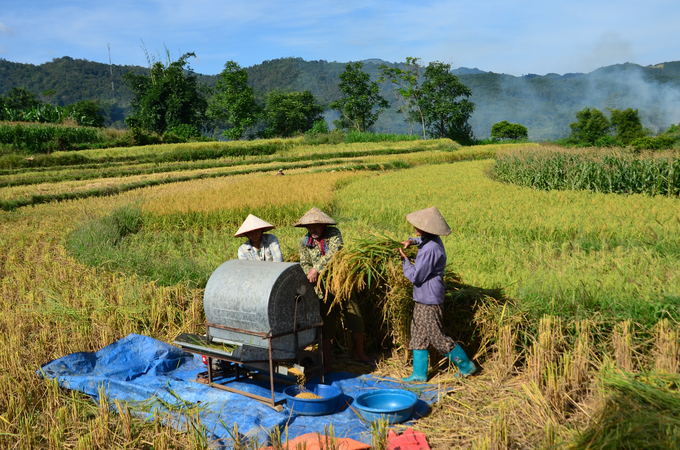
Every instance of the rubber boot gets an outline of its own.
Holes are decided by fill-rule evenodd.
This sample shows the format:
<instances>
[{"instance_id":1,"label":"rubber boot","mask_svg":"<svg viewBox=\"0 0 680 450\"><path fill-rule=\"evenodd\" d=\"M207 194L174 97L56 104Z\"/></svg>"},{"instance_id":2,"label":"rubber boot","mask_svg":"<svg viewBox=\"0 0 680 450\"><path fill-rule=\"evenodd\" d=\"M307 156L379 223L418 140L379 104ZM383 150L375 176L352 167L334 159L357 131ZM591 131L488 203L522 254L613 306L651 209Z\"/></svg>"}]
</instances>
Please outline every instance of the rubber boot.
<instances>
[{"instance_id":1,"label":"rubber boot","mask_svg":"<svg viewBox=\"0 0 680 450\"><path fill-rule=\"evenodd\" d=\"M466 377L472 374L477 370L474 364L468 357L464 350L457 343L455 346L446 356L459 370L459 375L455 375Z\"/></svg>"},{"instance_id":2,"label":"rubber boot","mask_svg":"<svg viewBox=\"0 0 680 450\"><path fill-rule=\"evenodd\" d=\"M427 381L428 363L428 350L413 350L413 372L411 376L406 378L401 379L405 382L420 381Z\"/></svg>"}]
</instances>

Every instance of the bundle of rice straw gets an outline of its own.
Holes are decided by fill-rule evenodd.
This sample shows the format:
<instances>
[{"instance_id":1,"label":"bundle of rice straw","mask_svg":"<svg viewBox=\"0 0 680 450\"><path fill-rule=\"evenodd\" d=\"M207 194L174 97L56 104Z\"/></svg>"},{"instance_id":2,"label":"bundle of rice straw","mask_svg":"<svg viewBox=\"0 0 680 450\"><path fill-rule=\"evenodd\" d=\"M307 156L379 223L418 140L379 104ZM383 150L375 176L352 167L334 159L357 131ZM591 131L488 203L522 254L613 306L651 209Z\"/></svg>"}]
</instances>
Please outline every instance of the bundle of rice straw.
<instances>
[{"instance_id":1,"label":"bundle of rice straw","mask_svg":"<svg viewBox=\"0 0 680 450\"><path fill-rule=\"evenodd\" d=\"M390 277L390 270L395 264L401 266L398 250L403 245L394 237L379 234L367 238L354 241L344 246L329 262L321 275L321 282L325 288L326 296L324 301L329 301L329 293L334 296L332 307L341 306L345 301L349 299L352 294L368 289L374 289L380 285L386 283ZM413 255L415 250L409 249Z\"/></svg>"}]
</instances>

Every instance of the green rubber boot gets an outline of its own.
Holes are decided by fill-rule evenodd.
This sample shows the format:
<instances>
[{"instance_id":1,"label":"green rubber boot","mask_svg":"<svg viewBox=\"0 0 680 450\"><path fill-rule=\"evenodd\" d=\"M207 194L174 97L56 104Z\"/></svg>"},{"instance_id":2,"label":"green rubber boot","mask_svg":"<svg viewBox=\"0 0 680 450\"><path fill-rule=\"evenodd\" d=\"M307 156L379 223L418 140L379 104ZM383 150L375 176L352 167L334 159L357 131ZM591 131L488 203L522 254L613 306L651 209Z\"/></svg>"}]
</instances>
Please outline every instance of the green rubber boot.
<instances>
[{"instance_id":1,"label":"green rubber boot","mask_svg":"<svg viewBox=\"0 0 680 450\"><path fill-rule=\"evenodd\" d=\"M428 350L413 350L413 372L411 376L406 378L401 379L405 382L420 381L427 381L428 363Z\"/></svg>"},{"instance_id":2,"label":"green rubber boot","mask_svg":"<svg viewBox=\"0 0 680 450\"><path fill-rule=\"evenodd\" d=\"M468 356L462 348L457 343L455 346L446 356L459 370L460 376L466 377L472 374L477 370L473 362L469 360Z\"/></svg>"}]
</instances>

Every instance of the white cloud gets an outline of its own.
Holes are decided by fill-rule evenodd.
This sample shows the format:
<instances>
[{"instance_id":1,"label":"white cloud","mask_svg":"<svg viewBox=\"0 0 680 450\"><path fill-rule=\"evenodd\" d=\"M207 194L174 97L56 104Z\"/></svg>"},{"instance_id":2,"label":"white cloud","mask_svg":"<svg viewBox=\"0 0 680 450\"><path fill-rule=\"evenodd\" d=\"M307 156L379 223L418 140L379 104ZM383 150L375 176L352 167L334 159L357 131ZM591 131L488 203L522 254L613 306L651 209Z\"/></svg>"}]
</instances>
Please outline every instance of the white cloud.
<instances>
[{"instance_id":1,"label":"white cloud","mask_svg":"<svg viewBox=\"0 0 680 450\"><path fill-rule=\"evenodd\" d=\"M18 30L15 28L8 26L1 22L0 23L0 33L6 36L12 36L18 34Z\"/></svg>"}]
</instances>

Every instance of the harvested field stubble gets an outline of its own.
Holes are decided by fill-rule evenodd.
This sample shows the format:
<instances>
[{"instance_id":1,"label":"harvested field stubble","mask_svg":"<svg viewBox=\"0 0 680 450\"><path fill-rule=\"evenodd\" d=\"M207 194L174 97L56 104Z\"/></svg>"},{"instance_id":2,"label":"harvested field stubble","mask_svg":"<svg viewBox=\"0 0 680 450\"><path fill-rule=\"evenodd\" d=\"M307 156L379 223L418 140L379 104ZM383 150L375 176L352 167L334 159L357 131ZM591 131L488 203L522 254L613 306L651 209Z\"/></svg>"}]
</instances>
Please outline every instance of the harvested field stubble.
<instances>
[{"instance_id":1,"label":"harvested field stubble","mask_svg":"<svg viewBox=\"0 0 680 450\"><path fill-rule=\"evenodd\" d=\"M0 314L1 375L0 380L0 448L61 448L65 447L106 448L132 446L141 447L143 442L152 442L155 436L165 436L167 442L187 448L187 436L166 428L154 431L153 426L143 425L136 418L131 425L129 416L108 413L108 408L97 407L89 398L63 390L53 382L46 382L35 374L40 365L59 356L80 351L95 351L130 333L147 334L169 342L180 331L196 331L203 321L202 292L182 285L162 287L141 279L85 267L67 254L64 245L65 234L89 215L132 201L131 197L98 200L85 207L80 203L48 205L13 213L0 213L0 272L2 276Z\"/></svg>"}]
</instances>

